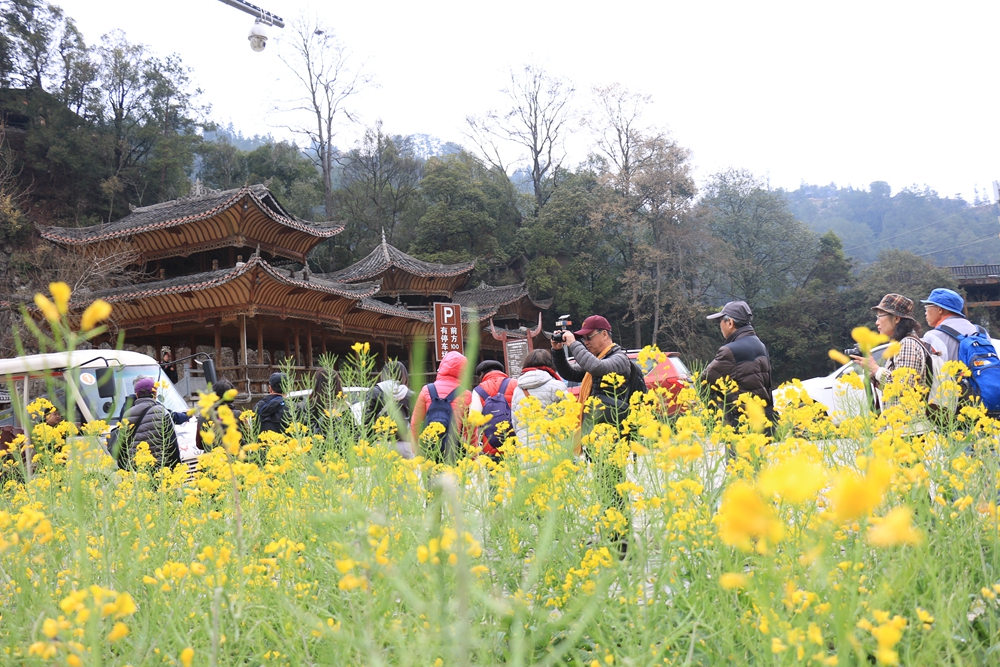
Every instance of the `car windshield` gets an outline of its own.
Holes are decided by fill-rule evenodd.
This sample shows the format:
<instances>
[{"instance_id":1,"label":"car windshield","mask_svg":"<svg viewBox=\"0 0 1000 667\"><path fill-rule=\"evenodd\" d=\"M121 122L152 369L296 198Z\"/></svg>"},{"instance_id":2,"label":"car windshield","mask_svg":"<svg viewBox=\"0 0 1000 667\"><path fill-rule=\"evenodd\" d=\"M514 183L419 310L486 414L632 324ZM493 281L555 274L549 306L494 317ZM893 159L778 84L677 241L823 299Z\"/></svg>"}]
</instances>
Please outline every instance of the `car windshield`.
<instances>
[{"instance_id":1,"label":"car windshield","mask_svg":"<svg viewBox=\"0 0 1000 667\"><path fill-rule=\"evenodd\" d=\"M69 373L74 379L84 401L95 419L109 421L118 419L123 415L126 404L134 401L134 384L140 376L153 379L157 384L157 399L170 411L179 412L187 410L187 405L158 365L137 365L131 366L112 367L114 379L114 396L101 397L96 376L92 368L82 368L72 369Z\"/></svg>"},{"instance_id":2,"label":"car windshield","mask_svg":"<svg viewBox=\"0 0 1000 667\"><path fill-rule=\"evenodd\" d=\"M690 371L678 356L670 356L669 359L677 373L682 376L689 376L691 375Z\"/></svg>"}]
</instances>

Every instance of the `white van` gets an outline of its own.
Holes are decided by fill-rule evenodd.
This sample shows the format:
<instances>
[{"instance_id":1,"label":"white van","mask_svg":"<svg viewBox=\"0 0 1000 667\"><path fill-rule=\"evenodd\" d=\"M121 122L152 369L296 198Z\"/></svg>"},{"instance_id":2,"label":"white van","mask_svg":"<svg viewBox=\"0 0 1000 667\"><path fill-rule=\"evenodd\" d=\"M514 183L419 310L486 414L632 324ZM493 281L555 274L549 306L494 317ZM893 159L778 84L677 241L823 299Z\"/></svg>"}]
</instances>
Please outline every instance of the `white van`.
<instances>
[{"instance_id":1,"label":"white van","mask_svg":"<svg viewBox=\"0 0 1000 667\"><path fill-rule=\"evenodd\" d=\"M133 384L137 376L148 376L158 382L157 400L172 412L185 412L189 407L156 361L151 357L136 352L115 350L79 350L75 351L33 355L0 360L0 384L15 402L9 407L0 411L0 425L29 430L32 424L22 424L24 407L40 396L46 396L64 410L62 415L68 419L69 404L73 405L73 420L80 423L104 419L112 428L124 414L127 398L133 395ZM202 453L197 444L197 420L192 418L185 423L175 426L182 461L189 462ZM22 410L13 409L19 403Z\"/></svg>"}]
</instances>

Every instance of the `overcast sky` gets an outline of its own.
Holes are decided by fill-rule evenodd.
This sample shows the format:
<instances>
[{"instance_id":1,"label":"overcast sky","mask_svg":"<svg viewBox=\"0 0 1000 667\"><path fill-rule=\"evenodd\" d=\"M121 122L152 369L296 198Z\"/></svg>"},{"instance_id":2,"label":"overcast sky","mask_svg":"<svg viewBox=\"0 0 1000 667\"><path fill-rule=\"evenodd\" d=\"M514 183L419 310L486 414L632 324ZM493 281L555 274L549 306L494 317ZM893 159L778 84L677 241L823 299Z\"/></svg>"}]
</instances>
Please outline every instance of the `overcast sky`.
<instances>
[{"instance_id":1,"label":"overcast sky","mask_svg":"<svg viewBox=\"0 0 1000 667\"><path fill-rule=\"evenodd\" d=\"M352 101L363 123L382 119L386 131L394 134L425 133L463 143L466 117L502 105L501 89L510 69L530 61L574 82L583 107L593 85L617 82L654 96L647 122L667 129L691 151L699 180L727 166L744 167L769 178L772 185L794 189L800 182L863 186L874 180L887 180L894 189L925 183L943 195L960 194L971 200L974 187L991 193L990 181L1000 178L1000 144L995 93L1000 3L995 0L960 2L722 2L670 0L608 3L521 0L493 3L443 0L360 2L320 0L253 0L257 4L289 21L302 12L315 13L342 39L377 84ZM161 55L178 52L212 108L212 120L232 123L245 134L268 133L285 137L274 101L296 96L292 78L277 57L282 45L273 38L263 53L252 53L246 37L254 19L216 0L53 0L76 20L90 45L106 32L116 27ZM581 134L571 145L573 162L582 159L589 141ZM339 145L350 145L360 130L345 126Z\"/></svg>"}]
</instances>

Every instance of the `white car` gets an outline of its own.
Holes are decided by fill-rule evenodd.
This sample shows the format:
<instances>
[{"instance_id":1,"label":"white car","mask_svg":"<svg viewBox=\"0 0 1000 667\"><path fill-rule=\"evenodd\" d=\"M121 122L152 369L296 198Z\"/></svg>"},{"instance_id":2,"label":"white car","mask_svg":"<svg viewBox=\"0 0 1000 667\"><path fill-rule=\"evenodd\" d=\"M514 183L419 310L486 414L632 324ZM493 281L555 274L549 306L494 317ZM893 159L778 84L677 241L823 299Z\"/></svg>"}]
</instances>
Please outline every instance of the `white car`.
<instances>
[{"instance_id":1,"label":"white car","mask_svg":"<svg viewBox=\"0 0 1000 667\"><path fill-rule=\"evenodd\" d=\"M828 375L801 381L802 387L813 400L825 406L834 423L839 423L848 417L857 416L867 411L864 390L854 385L864 385L856 381L852 384L845 380L848 374L861 375L861 369L856 363L852 362L843 365ZM787 386L783 385L774 392L775 407L779 412L790 399ZM877 362L881 362L882 354L888 345L884 344L873 348L872 354ZM995 348L1000 350L1000 339L990 339Z\"/></svg>"},{"instance_id":2,"label":"white car","mask_svg":"<svg viewBox=\"0 0 1000 667\"><path fill-rule=\"evenodd\" d=\"M849 416L856 416L862 414L867 410L864 390L856 388L863 383L854 380L853 384L845 379L849 375L857 376L862 374L862 369L858 364L851 362L841 366L827 376L813 378L800 381L802 386L810 398L826 407L828 413L834 422L838 423ZM787 386L783 385L775 391L774 400L776 410L780 411L789 400ZM882 353L888 346L884 344L874 348L871 353L877 362L881 362Z\"/></svg>"}]
</instances>

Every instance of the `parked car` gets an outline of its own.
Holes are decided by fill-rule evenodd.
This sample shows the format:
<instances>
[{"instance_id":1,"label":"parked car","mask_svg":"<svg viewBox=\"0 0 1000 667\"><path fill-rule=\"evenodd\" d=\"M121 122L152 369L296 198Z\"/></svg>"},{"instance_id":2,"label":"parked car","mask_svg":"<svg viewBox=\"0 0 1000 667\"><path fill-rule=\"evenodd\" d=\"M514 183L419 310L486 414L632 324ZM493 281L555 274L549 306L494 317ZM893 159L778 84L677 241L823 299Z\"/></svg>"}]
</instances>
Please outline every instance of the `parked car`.
<instances>
[{"instance_id":1,"label":"parked car","mask_svg":"<svg viewBox=\"0 0 1000 667\"><path fill-rule=\"evenodd\" d=\"M683 411L683 406L678 405L674 400L682 389L690 386L691 374L677 352L667 352L664 360L658 363L648 361L645 368L639 366L643 372L647 390L663 387L669 391L669 397L666 401L668 415L673 416ZM579 395L579 383L567 382L570 392L577 396ZM627 354L630 359L638 363L639 350L628 350Z\"/></svg>"},{"instance_id":2,"label":"parked car","mask_svg":"<svg viewBox=\"0 0 1000 667\"><path fill-rule=\"evenodd\" d=\"M79 423L103 420L113 426L124 413L137 376L141 375L153 378L158 383L157 400L172 412L184 412L188 407L161 367L153 358L136 352L115 350L77 350L68 352L32 355L0 360L0 381L19 396L22 408L40 395L55 399L64 414ZM184 424L175 425L181 459L187 463L202 453L197 442L197 421L192 419ZM31 425L22 423L23 415L12 407L0 412L0 426L9 427L11 434L23 431ZM72 400L71 406L65 406L66 394ZM53 397L46 395L50 388L54 391Z\"/></svg>"},{"instance_id":3,"label":"parked car","mask_svg":"<svg viewBox=\"0 0 1000 667\"><path fill-rule=\"evenodd\" d=\"M853 386L845 380L848 374L862 375L862 370L856 363L852 362L843 365L828 375L801 381L806 393L815 401L825 406L828 413L836 424L849 417L858 416L866 410L865 391ZM782 399L784 395L783 387L775 391L775 407L780 410L787 401ZM877 362L881 363L882 354L888 345L884 344L873 348L872 353ZM1000 339L991 339L995 348L1000 349Z\"/></svg>"},{"instance_id":4,"label":"parked car","mask_svg":"<svg viewBox=\"0 0 1000 667\"><path fill-rule=\"evenodd\" d=\"M801 380L802 387L811 399L824 406L834 422L838 423L849 417L861 415L866 409L865 389L859 389L848 381L848 375L862 376L862 368L854 362L848 362L825 376ZM774 392L775 410L780 411L789 401L786 397L787 390L783 385ZM888 345L884 344L873 348L872 355L881 364L882 354Z\"/></svg>"}]
</instances>

